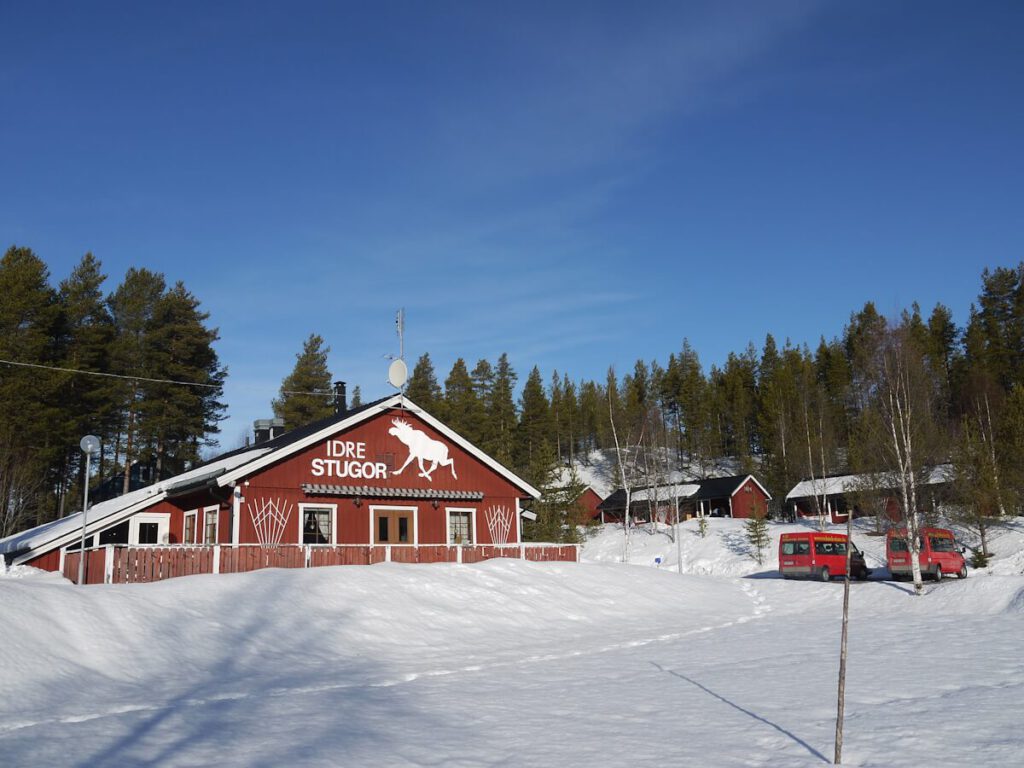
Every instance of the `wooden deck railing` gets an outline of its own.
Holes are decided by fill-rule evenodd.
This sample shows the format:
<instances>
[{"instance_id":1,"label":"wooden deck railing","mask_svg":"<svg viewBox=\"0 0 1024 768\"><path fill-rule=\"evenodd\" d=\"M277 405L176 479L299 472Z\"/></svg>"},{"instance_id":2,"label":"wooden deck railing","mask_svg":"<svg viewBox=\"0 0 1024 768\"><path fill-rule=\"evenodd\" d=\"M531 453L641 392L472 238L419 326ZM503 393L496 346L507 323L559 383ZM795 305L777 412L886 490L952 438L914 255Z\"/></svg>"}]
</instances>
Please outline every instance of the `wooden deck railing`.
<instances>
[{"instance_id":1,"label":"wooden deck railing","mask_svg":"<svg viewBox=\"0 0 1024 768\"><path fill-rule=\"evenodd\" d=\"M267 568L306 568L343 565L370 565L383 562L418 563L475 563L494 558L513 558L534 561L579 561L578 545L525 543L520 545L470 545L464 546L426 545L283 545L272 547L253 545L190 545L144 546L107 545L86 550L85 584L142 583L198 574L237 573ZM64 553L62 572L69 580L77 582L80 552L73 551Z\"/></svg>"}]
</instances>

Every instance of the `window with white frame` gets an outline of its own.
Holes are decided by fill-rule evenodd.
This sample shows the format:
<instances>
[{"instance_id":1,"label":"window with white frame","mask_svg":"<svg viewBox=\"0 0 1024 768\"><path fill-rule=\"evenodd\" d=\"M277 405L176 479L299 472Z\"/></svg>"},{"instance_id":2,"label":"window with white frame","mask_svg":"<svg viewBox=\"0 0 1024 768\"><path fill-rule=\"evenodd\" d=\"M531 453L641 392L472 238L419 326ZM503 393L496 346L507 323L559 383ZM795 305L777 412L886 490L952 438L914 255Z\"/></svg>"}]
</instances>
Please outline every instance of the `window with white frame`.
<instances>
[{"instance_id":1,"label":"window with white frame","mask_svg":"<svg viewBox=\"0 0 1024 768\"><path fill-rule=\"evenodd\" d=\"M198 515L198 510L185 513L184 518L182 543L186 544L192 544L196 543L196 530Z\"/></svg>"},{"instance_id":2,"label":"window with white frame","mask_svg":"<svg viewBox=\"0 0 1024 768\"><path fill-rule=\"evenodd\" d=\"M469 509L447 509L448 521L448 543L455 545L469 545L474 543L473 519L475 510Z\"/></svg>"},{"instance_id":3,"label":"window with white frame","mask_svg":"<svg viewBox=\"0 0 1024 768\"><path fill-rule=\"evenodd\" d=\"M134 515L129 521L129 528L128 543L134 545L160 545L167 544L169 540L170 513L153 513L147 512Z\"/></svg>"},{"instance_id":4,"label":"window with white frame","mask_svg":"<svg viewBox=\"0 0 1024 768\"><path fill-rule=\"evenodd\" d=\"M300 505L301 539L301 544L334 544L334 522L335 508L330 506Z\"/></svg>"},{"instance_id":5,"label":"window with white frame","mask_svg":"<svg viewBox=\"0 0 1024 768\"><path fill-rule=\"evenodd\" d=\"M204 509L204 535L203 539L205 544L216 544L217 542L219 507L208 507Z\"/></svg>"}]
</instances>

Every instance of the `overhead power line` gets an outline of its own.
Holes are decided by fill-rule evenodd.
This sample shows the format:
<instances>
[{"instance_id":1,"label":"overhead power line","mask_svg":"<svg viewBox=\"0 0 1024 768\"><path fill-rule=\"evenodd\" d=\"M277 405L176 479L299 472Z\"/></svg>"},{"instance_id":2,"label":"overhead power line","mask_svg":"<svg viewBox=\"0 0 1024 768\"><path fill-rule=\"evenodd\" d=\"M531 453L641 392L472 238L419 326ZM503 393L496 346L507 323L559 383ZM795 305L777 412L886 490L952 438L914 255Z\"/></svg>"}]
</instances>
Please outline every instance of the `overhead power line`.
<instances>
[{"instance_id":1,"label":"overhead power line","mask_svg":"<svg viewBox=\"0 0 1024 768\"><path fill-rule=\"evenodd\" d=\"M0 364L69 373L79 375L95 376L145 382L171 384L215 389L221 387L220 385L138 376L72 369L63 367L4 360L0 360ZM281 394L312 395L330 397L334 396L334 391L320 392L311 392L287 390Z\"/></svg>"},{"instance_id":2,"label":"overhead power line","mask_svg":"<svg viewBox=\"0 0 1024 768\"><path fill-rule=\"evenodd\" d=\"M129 375L125 375L68 368L4 360L0 360L0 364L70 373L80 375L86 375L158 383L164 383L209 388L218 388L222 385L209 384Z\"/></svg>"}]
</instances>

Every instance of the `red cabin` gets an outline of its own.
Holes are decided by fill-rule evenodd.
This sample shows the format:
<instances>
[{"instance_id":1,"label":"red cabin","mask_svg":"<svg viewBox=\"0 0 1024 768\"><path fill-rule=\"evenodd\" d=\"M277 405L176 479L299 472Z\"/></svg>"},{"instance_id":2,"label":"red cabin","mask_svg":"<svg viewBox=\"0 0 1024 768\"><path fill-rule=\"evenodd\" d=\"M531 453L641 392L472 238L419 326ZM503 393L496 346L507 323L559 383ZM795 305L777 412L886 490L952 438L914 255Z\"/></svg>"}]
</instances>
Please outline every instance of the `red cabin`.
<instances>
[{"instance_id":1,"label":"red cabin","mask_svg":"<svg viewBox=\"0 0 1024 768\"><path fill-rule=\"evenodd\" d=\"M957 545L953 531L948 529L927 527L921 529L919 539L920 546L919 563L922 574L940 581L944 576L955 574L961 579L967 577L967 565L963 556L964 548ZM910 579L912 572L912 564L906 529L891 529L887 536L886 548L888 569L895 580Z\"/></svg>"},{"instance_id":2,"label":"red cabin","mask_svg":"<svg viewBox=\"0 0 1024 768\"><path fill-rule=\"evenodd\" d=\"M845 575L847 566L847 546L851 547L849 560L852 577L861 580L867 579L870 574L862 554L845 534L806 531L808 532L785 533L780 536L779 567L784 578L802 578L829 581L833 575Z\"/></svg>"},{"instance_id":3,"label":"red cabin","mask_svg":"<svg viewBox=\"0 0 1024 768\"><path fill-rule=\"evenodd\" d=\"M599 506L603 499L591 486L587 486L576 499L574 503L579 512L580 522L584 524L595 520L599 520L601 516L601 512Z\"/></svg>"},{"instance_id":4,"label":"red cabin","mask_svg":"<svg viewBox=\"0 0 1024 768\"><path fill-rule=\"evenodd\" d=\"M498 556L543 560L576 560L576 547L522 543L521 501L540 496L536 489L403 396L398 394L336 415L220 457L184 474L92 506L87 516L88 582L148 580L192 573L236 571L270 566L297 567L336 564L365 564L389 560L404 562L472 562ZM8 562L64 572L74 578L82 535L82 513L0 540L0 553Z\"/></svg>"}]
</instances>

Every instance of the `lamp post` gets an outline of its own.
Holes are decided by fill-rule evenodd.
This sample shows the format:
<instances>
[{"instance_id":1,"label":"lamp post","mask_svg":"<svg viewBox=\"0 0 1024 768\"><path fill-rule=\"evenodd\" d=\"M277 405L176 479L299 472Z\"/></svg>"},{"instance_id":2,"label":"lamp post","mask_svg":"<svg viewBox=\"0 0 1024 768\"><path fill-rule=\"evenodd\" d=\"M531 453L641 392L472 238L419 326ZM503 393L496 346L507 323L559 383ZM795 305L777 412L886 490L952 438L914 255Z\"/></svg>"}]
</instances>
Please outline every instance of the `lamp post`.
<instances>
[{"instance_id":1,"label":"lamp post","mask_svg":"<svg viewBox=\"0 0 1024 768\"><path fill-rule=\"evenodd\" d=\"M82 533L81 537L78 582L80 586L84 583L85 550L86 532L88 509L88 498L90 463L92 452L99 452L100 444L99 438L93 435L85 435L80 442L80 448L85 453L86 461L84 480L82 520Z\"/></svg>"}]
</instances>

